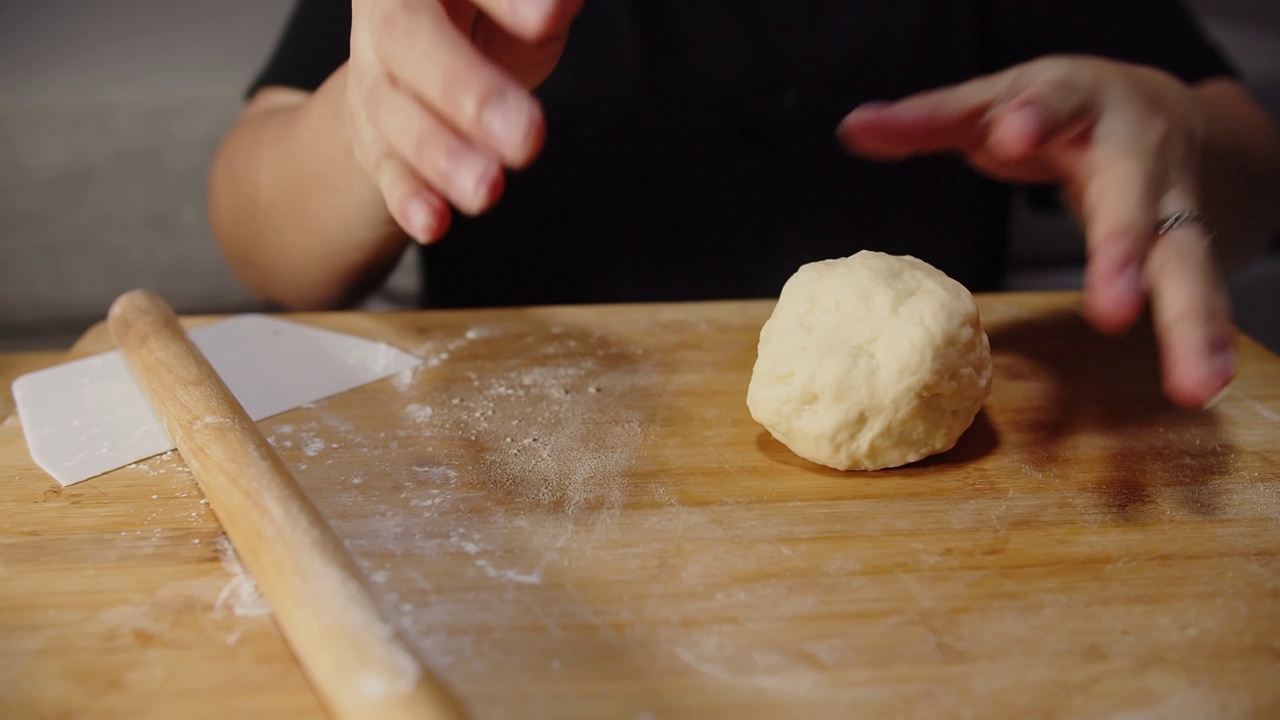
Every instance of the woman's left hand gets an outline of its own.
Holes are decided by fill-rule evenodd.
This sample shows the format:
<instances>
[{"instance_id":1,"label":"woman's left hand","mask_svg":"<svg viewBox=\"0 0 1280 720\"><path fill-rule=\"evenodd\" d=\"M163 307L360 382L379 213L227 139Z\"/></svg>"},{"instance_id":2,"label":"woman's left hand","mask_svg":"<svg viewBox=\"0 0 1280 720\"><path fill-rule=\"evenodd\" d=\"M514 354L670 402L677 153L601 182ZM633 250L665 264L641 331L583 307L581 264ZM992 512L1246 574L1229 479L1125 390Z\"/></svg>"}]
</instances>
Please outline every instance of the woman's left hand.
<instances>
[{"instance_id":1,"label":"woman's left hand","mask_svg":"<svg viewBox=\"0 0 1280 720\"><path fill-rule=\"evenodd\" d=\"M1139 316L1149 292L1161 352L1165 393L1182 406L1201 407L1229 383L1235 372L1234 335L1229 298L1215 261L1208 228L1189 222L1157 237L1157 222L1177 212L1203 210L1199 181L1204 122L1192 89L1174 77L1151 68L1086 57L1046 57L959 85L916 95L894 103L871 103L855 109L841 124L837 133L851 153L889 161L925 153L956 152L985 174L1005 181L1060 185L1085 227L1088 256L1085 280L1086 316L1102 331L1116 333L1130 326Z\"/></svg>"}]
</instances>

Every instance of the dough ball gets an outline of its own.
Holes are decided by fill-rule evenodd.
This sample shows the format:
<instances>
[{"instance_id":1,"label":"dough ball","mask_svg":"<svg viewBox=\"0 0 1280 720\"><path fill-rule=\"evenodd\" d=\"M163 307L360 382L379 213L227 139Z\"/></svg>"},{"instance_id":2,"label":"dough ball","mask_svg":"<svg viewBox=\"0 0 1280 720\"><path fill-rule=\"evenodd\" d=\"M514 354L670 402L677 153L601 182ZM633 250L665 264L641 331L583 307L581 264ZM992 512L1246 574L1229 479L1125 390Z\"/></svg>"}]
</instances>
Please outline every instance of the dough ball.
<instances>
[{"instance_id":1,"label":"dough ball","mask_svg":"<svg viewBox=\"0 0 1280 720\"><path fill-rule=\"evenodd\" d=\"M796 454L813 462L841 470L870 470L901 466L950 449L969 426L991 391L992 367L988 340L972 295L962 285L918 258L863 251L850 257L805 264L786 282L774 311L762 329L746 401L754 419Z\"/></svg>"}]
</instances>

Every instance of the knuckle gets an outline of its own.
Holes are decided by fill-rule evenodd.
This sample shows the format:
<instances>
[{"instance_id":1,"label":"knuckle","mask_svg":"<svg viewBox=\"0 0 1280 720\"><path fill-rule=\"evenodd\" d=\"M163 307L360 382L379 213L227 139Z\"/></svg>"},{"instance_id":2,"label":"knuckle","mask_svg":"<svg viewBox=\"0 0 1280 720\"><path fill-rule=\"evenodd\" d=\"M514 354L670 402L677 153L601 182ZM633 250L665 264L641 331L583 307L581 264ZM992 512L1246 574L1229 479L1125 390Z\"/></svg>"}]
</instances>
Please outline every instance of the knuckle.
<instances>
[{"instance_id":1,"label":"knuckle","mask_svg":"<svg viewBox=\"0 0 1280 720\"><path fill-rule=\"evenodd\" d=\"M448 80L451 92L462 117L471 122L479 121L481 113L488 104L499 98L507 87L505 76L495 68L490 67L483 58L461 60L456 70Z\"/></svg>"},{"instance_id":2,"label":"knuckle","mask_svg":"<svg viewBox=\"0 0 1280 720\"><path fill-rule=\"evenodd\" d=\"M483 59L464 57L442 58L442 64L421 76L420 94L431 109L438 114L447 118L463 133L473 132L478 129L485 103L495 93L494 88L498 83L486 69Z\"/></svg>"},{"instance_id":3,"label":"knuckle","mask_svg":"<svg viewBox=\"0 0 1280 720\"><path fill-rule=\"evenodd\" d=\"M482 72L473 71L465 74L471 76L468 81L458 82L451 87L451 91L447 94L453 107L449 109L465 134L479 134L483 132L484 115L486 108L491 106L501 95L503 91L502 85Z\"/></svg>"}]
</instances>

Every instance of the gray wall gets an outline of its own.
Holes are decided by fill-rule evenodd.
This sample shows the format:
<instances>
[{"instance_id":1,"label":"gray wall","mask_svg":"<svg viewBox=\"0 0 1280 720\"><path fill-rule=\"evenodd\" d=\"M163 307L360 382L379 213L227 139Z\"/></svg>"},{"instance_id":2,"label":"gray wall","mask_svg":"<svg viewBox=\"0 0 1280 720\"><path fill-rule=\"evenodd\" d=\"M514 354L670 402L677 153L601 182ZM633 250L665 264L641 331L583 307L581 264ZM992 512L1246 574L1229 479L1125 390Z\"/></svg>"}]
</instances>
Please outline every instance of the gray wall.
<instances>
[{"instance_id":1,"label":"gray wall","mask_svg":"<svg viewBox=\"0 0 1280 720\"><path fill-rule=\"evenodd\" d=\"M134 286L146 286L161 292L184 311L232 310L253 306L253 299L230 275L210 238L204 206L205 173L213 148L236 114L243 89L276 35L290 5L289 0L101 0L3 0L0 11L0 219L0 347L56 345L103 315L112 297Z\"/></svg>"}]
</instances>

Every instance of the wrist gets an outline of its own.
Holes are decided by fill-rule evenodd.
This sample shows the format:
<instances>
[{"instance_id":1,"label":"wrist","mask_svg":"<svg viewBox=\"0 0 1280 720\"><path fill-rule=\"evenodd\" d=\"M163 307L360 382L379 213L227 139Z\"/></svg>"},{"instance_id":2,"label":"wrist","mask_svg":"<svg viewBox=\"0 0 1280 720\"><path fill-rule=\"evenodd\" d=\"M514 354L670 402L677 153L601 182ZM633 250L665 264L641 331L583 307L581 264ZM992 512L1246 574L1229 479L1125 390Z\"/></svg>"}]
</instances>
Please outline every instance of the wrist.
<instances>
[{"instance_id":1,"label":"wrist","mask_svg":"<svg viewBox=\"0 0 1280 720\"><path fill-rule=\"evenodd\" d=\"M328 200L340 203L340 207L326 210L325 215L340 220L338 226L344 228L345 242L361 246L362 253L369 252L375 256L398 255L409 238L391 215L378 185L359 159L347 94L348 65L344 64L321 85L308 101L299 118L299 127L294 135L293 150L303 158L310 157L317 175L326 179L331 188L325 195Z\"/></svg>"}]
</instances>

